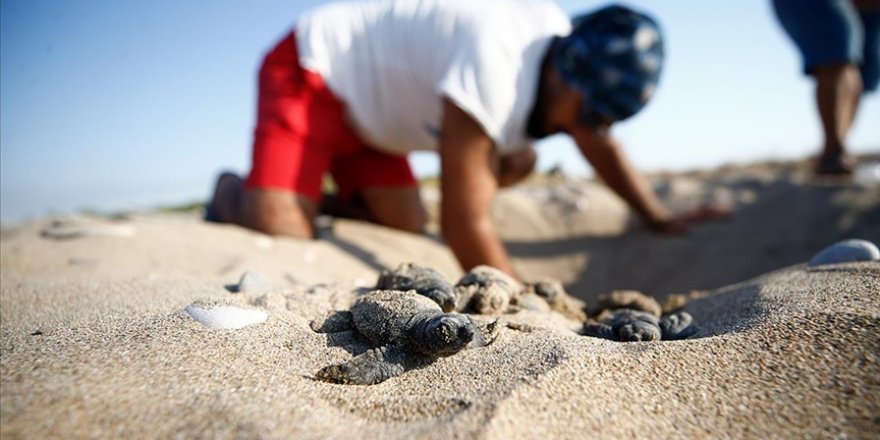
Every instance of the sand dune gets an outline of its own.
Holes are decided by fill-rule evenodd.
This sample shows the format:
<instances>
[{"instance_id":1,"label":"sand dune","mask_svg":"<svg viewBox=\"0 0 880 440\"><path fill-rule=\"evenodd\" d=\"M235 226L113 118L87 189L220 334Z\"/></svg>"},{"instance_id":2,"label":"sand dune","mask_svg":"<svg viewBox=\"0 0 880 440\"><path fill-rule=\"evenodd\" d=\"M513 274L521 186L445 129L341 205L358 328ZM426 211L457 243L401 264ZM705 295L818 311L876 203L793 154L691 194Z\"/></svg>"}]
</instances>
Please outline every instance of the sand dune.
<instances>
[{"instance_id":1,"label":"sand dune","mask_svg":"<svg viewBox=\"0 0 880 440\"><path fill-rule=\"evenodd\" d=\"M687 237L657 237L643 230L607 189L593 182L544 178L502 193L494 207L500 230L515 257L515 265L527 277L554 276L588 303L605 290L635 288L657 296L701 290L685 307L699 322L702 330L689 340L621 343L577 335L578 324L554 313L526 310L501 316L507 325L492 345L469 349L372 386L335 385L315 380L315 371L368 349L365 341L350 332L325 334L313 332L309 323L333 310L344 310L375 281L379 271L408 261L434 267L453 280L462 275L453 258L435 237L406 234L373 225L340 220L318 242L271 238L230 226L205 224L193 217L145 213L114 221L81 217L54 224L50 218L3 230L0 244L0 432L3 438L585 438L877 438L880 425L880 262L861 262L808 267L805 263L820 249L845 237L880 242L880 189L876 185L809 181L799 167L776 164L651 177L667 203L681 208L714 199L735 204L738 213L728 221L697 227ZM263 275L270 285L236 293L233 287L247 270Z\"/></svg>"}]
</instances>

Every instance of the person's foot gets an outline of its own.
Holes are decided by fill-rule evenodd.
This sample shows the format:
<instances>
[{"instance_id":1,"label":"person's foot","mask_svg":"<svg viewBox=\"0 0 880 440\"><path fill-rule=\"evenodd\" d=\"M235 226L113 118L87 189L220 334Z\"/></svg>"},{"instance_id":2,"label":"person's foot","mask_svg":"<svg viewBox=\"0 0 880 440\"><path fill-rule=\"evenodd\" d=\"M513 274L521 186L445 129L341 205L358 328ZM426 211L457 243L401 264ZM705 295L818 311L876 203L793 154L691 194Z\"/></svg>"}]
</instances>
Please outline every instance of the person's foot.
<instances>
[{"instance_id":1,"label":"person's foot","mask_svg":"<svg viewBox=\"0 0 880 440\"><path fill-rule=\"evenodd\" d=\"M853 167L851 158L844 153L842 149L840 149L831 153L824 153L818 158L815 169L815 173L820 176L845 176L853 174Z\"/></svg>"},{"instance_id":2,"label":"person's foot","mask_svg":"<svg viewBox=\"0 0 880 440\"><path fill-rule=\"evenodd\" d=\"M223 172L217 179L211 201L206 206L204 218L205 221L221 223L233 222L232 218L235 207L237 207L239 198L243 188L243 180L237 175L230 172Z\"/></svg>"}]
</instances>

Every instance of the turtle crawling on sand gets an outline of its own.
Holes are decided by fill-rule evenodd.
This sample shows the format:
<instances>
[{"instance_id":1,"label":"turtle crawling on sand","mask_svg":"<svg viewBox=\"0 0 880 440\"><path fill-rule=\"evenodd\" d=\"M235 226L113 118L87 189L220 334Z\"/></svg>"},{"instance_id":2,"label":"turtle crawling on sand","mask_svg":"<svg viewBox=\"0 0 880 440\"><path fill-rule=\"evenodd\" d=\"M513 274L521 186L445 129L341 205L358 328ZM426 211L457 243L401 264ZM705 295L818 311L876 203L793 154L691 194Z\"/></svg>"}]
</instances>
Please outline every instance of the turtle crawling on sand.
<instances>
[{"instance_id":1,"label":"turtle crawling on sand","mask_svg":"<svg viewBox=\"0 0 880 440\"><path fill-rule=\"evenodd\" d=\"M373 347L347 362L328 366L317 372L316 377L321 380L337 383L366 385L378 383L401 374L407 370L429 364L438 358L452 355L467 347L485 346L493 342L499 331L497 321L481 323L464 314L444 313L437 303L413 291L376 290L358 299L350 309L350 325L369 341Z\"/></svg>"},{"instance_id":2,"label":"turtle crawling on sand","mask_svg":"<svg viewBox=\"0 0 880 440\"><path fill-rule=\"evenodd\" d=\"M525 286L507 274L493 267L482 265L474 268L463 276L453 287L444 276L434 269L406 262L392 271L384 270L377 281L376 289L405 291L412 290L435 301L446 312L456 311L486 315L495 315L508 312L511 305L515 305Z\"/></svg>"},{"instance_id":3,"label":"turtle crawling on sand","mask_svg":"<svg viewBox=\"0 0 880 440\"><path fill-rule=\"evenodd\" d=\"M586 306L584 302L568 294L560 282L554 279L545 277L532 282L527 283L523 296L532 294L544 300L551 309L572 320L583 322L587 320L587 316L585 312Z\"/></svg>"},{"instance_id":4,"label":"turtle crawling on sand","mask_svg":"<svg viewBox=\"0 0 880 440\"><path fill-rule=\"evenodd\" d=\"M481 265L472 269L459 280L455 287L458 309L465 312L489 315L494 315L507 312L511 305L516 304L525 287L512 277L504 272L491 266Z\"/></svg>"},{"instance_id":5,"label":"turtle crawling on sand","mask_svg":"<svg viewBox=\"0 0 880 440\"><path fill-rule=\"evenodd\" d=\"M403 263L393 271L383 270L377 281L376 289L383 290L398 290L403 291L414 290L419 294L434 300L440 306L444 312L450 312L456 309L456 293L453 287L441 273L434 269L410 263Z\"/></svg>"},{"instance_id":6,"label":"turtle crawling on sand","mask_svg":"<svg viewBox=\"0 0 880 440\"><path fill-rule=\"evenodd\" d=\"M583 331L584 335L624 342L641 341L670 340L685 339L696 333L697 329L690 314L682 311L666 315L661 318L646 312L630 309L619 309L610 314L607 318L597 323L589 323L584 325Z\"/></svg>"},{"instance_id":7,"label":"turtle crawling on sand","mask_svg":"<svg viewBox=\"0 0 880 440\"><path fill-rule=\"evenodd\" d=\"M584 335L624 342L686 339L699 331L691 315L684 311L678 311L661 316L661 308L653 298L636 291L617 291L609 294L600 295L599 302L602 308L585 324L582 331Z\"/></svg>"}]
</instances>

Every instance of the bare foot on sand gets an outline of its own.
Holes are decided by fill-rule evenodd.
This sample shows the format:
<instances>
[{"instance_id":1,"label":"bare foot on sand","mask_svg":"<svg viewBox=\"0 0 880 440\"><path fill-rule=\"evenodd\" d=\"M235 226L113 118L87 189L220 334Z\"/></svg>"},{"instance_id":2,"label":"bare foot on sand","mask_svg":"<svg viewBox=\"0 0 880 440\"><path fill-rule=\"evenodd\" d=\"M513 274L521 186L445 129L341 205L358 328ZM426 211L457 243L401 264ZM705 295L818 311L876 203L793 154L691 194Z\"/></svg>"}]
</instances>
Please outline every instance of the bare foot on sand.
<instances>
[{"instance_id":1,"label":"bare foot on sand","mask_svg":"<svg viewBox=\"0 0 880 440\"><path fill-rule=\"evenodd\" d=\"M820 176L847 176L853 174L853 165L852 160L849 156L845 154L843 150L839 149L831 153L824 153L818 158L815 169L815 173Z\"/></svg>"},{"instance_id":2,"label":"bare foot on sand","mask_svg":"<svg viewBox=\"0 0 880 440\"><path fill-rule=\"evenodd\" d=\"M239 205L239 200L241 196L243 188L243 179L237 175L230 172L223 172L218 178L216 182L212 199L207 206L204 219L207 221L222 223L234 222L236 209Z\"/></svg>"}]
</instances>

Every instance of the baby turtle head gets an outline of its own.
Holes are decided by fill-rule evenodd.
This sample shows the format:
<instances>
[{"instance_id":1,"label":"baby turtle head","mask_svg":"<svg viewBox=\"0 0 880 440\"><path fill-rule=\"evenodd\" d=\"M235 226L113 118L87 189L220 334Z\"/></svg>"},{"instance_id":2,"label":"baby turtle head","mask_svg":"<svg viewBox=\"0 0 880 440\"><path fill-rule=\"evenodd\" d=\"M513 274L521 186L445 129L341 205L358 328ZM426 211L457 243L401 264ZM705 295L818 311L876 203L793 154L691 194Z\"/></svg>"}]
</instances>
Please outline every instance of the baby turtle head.
<instances>
[{"instance_id":1,"label":"baby turtle head","mask_svg":"<svg viewBox=\"0 0 880 440\"><path fill-rule=\"evenodd\" d=\"M619 341L653 341L661 339L661 331L658 318L650 313L636 310L626 309L616 310L614 317L611 320L611 326Z\"/></svg>"},{"instance_id":2,"label":"baby turtle head","mask_svg":"<svg viewBox=\"0 0 880 440\"><path fill-rule=\"evenodd\" d=\"M468 317L458 314L443 314L431 318L424 321L414 329L414 333L410 343L414 349L425 354L435 356L449 356L463 349L473 340L475 333L475 327Z\"/></svg>"}]
</instances>

